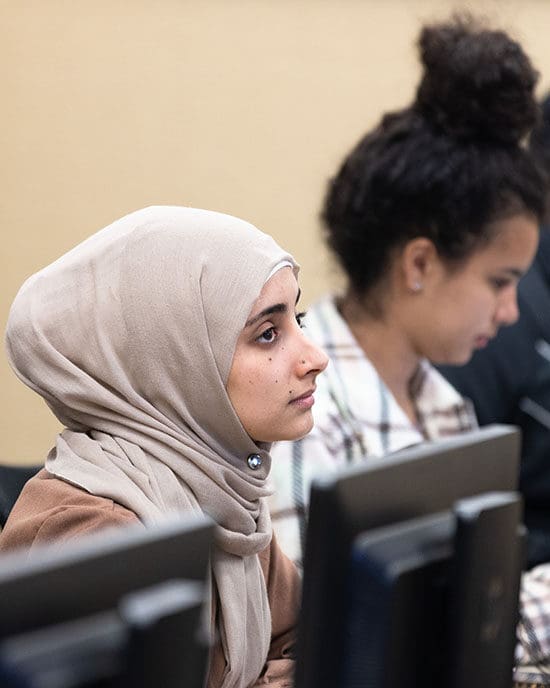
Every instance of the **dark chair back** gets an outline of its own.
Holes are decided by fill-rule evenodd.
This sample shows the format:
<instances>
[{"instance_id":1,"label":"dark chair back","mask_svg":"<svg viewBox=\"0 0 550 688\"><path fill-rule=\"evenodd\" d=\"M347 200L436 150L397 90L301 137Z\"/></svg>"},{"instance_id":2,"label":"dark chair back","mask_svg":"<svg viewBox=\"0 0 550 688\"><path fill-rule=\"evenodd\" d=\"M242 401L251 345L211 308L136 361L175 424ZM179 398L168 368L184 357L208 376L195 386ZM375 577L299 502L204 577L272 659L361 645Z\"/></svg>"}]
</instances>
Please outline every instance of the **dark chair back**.
<instances>
[{"instance_id":1,"label":"dark chair back","mask_svg":"<svg viewBox=\"0 0 550 688\"><path fill-rule=\"evenodd\" d=\"M9 514L25 483L41 469L44 465L16 465L0 464L0 528L4 526Z\"/></svg>"}]
</instances>

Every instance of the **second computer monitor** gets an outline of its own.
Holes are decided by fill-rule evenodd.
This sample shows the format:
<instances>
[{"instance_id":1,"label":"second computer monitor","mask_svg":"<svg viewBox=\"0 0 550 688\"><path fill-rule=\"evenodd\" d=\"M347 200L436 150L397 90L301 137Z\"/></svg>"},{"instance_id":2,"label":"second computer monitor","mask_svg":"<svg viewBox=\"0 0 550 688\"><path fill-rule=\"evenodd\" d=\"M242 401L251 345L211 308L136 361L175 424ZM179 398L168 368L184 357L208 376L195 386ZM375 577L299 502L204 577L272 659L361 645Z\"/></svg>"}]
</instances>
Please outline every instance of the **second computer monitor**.
<instances>
[{"instance_id":1,"label":"second computer monitor","mask_svg":"<svg viewBox=\"0 0 550 688\"><path fill-rule=\"evenodd\" d=\"M443 441L421 445L381 459L373 460L363 466L346 470L327 479L315 481L312 486L305 554L302 608L298 639L297 688L321 688L342 684L346 647L347 620L342 613L349 603L350 569L351 554L356 536L387 526L407 523L411 520L452 511L457 501L490 492L513 492L518 488L520 432L512 426L491 426Z\"/></svg>"}]
</instances>

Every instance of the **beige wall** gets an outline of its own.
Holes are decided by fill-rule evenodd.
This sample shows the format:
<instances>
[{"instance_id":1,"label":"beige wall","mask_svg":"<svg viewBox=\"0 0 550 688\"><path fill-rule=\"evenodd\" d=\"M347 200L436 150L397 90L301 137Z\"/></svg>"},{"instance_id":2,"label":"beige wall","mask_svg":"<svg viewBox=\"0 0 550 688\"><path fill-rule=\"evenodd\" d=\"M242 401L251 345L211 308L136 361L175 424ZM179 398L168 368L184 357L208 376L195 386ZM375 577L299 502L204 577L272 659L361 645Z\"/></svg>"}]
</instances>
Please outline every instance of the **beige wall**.
<instances>
[{"instance_id":1,"label":"beige wall","mask_svg":"<svg viewBox=\"0 0 550 688\"><path fill-rule=\"evenodd\" d=\"M0 224L2 233L0 316L3 331L12 298L25 278L100 227L131 210L150 204L183 204L220 210L244 217L275 236L303 265L302 281L306 304L333 280L318 234L317 214L324 185L344 152L383 110L407 104L418 75L414 43L420 24L472 3L425 0L0 0L1 174ZM0 461L32 462L44 459L58 426L44 403L16 379L2 355L0 362ZM550 83L549 0L477 0L472 4L522 40L542 73L541 92Z\"/></svg>"}]
</instances>

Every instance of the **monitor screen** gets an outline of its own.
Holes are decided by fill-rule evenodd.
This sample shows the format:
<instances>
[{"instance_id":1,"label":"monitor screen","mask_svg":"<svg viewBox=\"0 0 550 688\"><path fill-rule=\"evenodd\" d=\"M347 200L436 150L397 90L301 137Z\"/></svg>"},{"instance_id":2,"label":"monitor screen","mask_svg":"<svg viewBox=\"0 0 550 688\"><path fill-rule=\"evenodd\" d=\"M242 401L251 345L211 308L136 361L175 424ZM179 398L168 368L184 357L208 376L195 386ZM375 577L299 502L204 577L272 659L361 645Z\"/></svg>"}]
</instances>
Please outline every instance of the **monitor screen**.
<instances>
[{"instance_id":1,"label":"monitor screen","mask_svg":"<svg viewBox=\"0 0 550 688\"><path fill-rule=\"evenodd\" d=\"M491 492L514 492L518 484L520 435L516 428L509 426L490 426L443 441L416 446L356 468L350 468L327 479L315 481L312 486L305 550L302 606L299 630L296 682L297 688L321 688L343 684L351 578L352 553L357 536L387 526L405 524L413 519L440 514L445 519L458 501ZM442 561L433 563L435 569L447 565ZM454 541L447 545L448 554L454 546Z\"/></svg>"},{"instance_id":2,"label":"monitor screen","mask_svg":"<svg viewBox=\"0 0 550 688\"><path fill-rule=\"evenodd\" d=\"M167 686L177 685L202 686L205 675L209 640L203 632L204 604L214 526L210 518L200 515L173 518L147 529L134 526L101 532L61 546L36 548L30 556L24 551L0 557L0 671L5 686L51 686L55 688L90 686L151 685L151 681Z\"/></svg>"}]
</instances>

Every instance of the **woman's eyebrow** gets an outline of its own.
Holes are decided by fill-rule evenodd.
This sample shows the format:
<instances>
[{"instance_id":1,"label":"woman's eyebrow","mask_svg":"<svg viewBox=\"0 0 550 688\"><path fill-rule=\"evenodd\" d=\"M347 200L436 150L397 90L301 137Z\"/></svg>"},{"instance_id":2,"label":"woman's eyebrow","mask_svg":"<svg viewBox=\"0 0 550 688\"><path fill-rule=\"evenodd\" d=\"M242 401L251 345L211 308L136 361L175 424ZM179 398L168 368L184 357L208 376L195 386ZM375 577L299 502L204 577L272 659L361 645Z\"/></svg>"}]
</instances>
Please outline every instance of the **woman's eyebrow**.
<instances>
[{"instance_id":1,"label":"woman's eyebrow","mask_svg":"<svg viewBox=\"0 0 550 688\"><path fill-rule=\"evenodd\" d=\"M270 306L264 309L259 313L251 318L246 322L245 327L249 327L266 316L275 313L285 313L287 310L287 305L283 303L279 303L272 306Z\"/></svg>"},{"instance_id":2,"label":"woman's eyebrow","mask_svg":"<svg viewBox=\"0 0 550 688\"><path fill-rule=\"evenodd\" d=\"M284 303L279 303L268 307L264 309L259 313L251 318L246 322L245 327L249 327L251 326L263 318L274 313L283 313L287 312L287 305ZM301 294L301 289L298 289L297 297L295 304L299 301Z\"/></svg>"}]
</instances>

